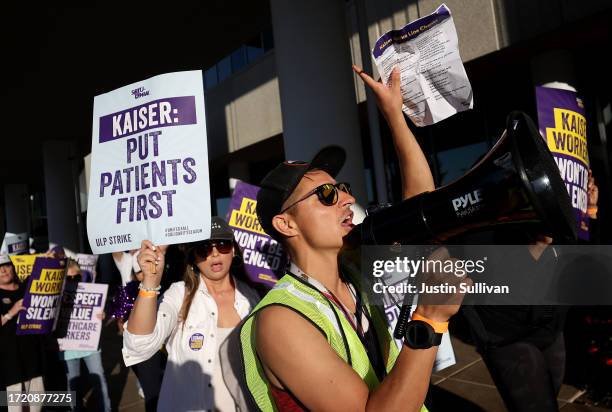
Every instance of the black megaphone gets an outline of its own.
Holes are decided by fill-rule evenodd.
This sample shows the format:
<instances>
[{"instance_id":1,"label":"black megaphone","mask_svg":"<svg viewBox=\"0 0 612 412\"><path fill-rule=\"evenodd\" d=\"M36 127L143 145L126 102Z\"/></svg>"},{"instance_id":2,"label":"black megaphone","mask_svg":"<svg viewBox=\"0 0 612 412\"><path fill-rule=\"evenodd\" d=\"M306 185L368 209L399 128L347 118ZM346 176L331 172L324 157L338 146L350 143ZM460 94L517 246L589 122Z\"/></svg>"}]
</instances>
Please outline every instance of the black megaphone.
<instances>
[{"instance_id":1,"label":"black megaphone","mask_svg":"<svg viewBox=\"0 0 612 412\"><path fill-rule=\"evenodd\" d=\"M516 111L508 114L506 131L492 149L461 178L432 192L427 192L380 210L371 214L346 237L348 245L367 245L440 243L453 236L477 229L483 229L505 224L530 223L541 233L551 236L558 242L570 242L577 238L577 225L569 196L554 159L530 117L524 113Z\"/></svg>"}]
</instances>

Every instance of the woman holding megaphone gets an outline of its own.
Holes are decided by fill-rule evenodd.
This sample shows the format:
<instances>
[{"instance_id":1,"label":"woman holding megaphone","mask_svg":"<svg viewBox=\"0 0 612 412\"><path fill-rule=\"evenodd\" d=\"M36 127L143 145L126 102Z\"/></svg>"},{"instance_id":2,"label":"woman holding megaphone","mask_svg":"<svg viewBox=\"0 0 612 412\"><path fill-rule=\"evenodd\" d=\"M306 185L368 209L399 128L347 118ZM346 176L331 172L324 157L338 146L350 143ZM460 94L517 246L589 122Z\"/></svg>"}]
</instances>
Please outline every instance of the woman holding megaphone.
<instances>
[{"instance_id":1,"label":"woman holding megaphone","mask_svg":"<svg viewBox=\"0 0 612 412\"><path fill-rule=\"evenodd\" d=\"M240 278L243 274L241 253L233 237L233 231L225 221L218 217L212 217L211 239L185 245L187 265L183 281L172 284L158 302L161 278L164 266L165 247L153 245L149 240L144 240L137 260L144 274L133 310L125 327L123 355L127 366L141 362L154 355L164 343L168 352L168 359L158 403L158 410L235 410L234 402L222 379L218 347L258 301L258 295Z\"/></svg>"}]
</instances>

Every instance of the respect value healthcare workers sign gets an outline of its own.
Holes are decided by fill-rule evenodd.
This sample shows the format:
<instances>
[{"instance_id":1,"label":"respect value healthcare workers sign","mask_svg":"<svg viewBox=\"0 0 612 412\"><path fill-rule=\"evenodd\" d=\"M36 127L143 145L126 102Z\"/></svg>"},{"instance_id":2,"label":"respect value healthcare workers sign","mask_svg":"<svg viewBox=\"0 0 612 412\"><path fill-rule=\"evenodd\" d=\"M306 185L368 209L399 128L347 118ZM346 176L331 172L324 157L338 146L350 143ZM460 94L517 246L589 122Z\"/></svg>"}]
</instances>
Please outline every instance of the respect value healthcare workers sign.
<instances>
[{"instance_id":1,"label":"respect value healthcare workers sign","mask_svg":"<svg viewBox=\"0 0 612 412\"><path fill-rule=\"evenodd\" d=\"M56 333L60 335L58 340L59 350L79 350L86 351L98 349L102 326L102 316L107 295L108 285L82 282L70 283L65 286L60 309Z\"/></svg>"},{"instance_id":2,"label":"respect value healthcare workers sign","mask_svg":"<svg viewBox=\"0 0 612 412\"><path fill-rule=\"evenodd\" d=\"M91 168L87 222L89 242L94 253L99 254L139 248L143 239L149 239L155 244L187 243L205 239L210 236L211 215L207 145L202 75L202 71L187 71L160 75L95 97L94 104Z\"/></svg>"}]
</instances>

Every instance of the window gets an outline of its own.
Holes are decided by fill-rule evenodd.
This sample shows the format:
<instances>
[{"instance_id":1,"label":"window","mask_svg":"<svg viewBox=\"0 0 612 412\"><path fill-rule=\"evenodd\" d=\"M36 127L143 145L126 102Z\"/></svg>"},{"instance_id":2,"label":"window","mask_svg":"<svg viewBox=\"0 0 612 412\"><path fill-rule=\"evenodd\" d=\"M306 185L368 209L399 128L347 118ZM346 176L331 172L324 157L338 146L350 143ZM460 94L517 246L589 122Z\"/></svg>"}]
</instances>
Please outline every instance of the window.
<instances>
[{"instance_id":1,"label":"window","mask_svg":"<svg viewBox=\"0 0 612 412\"><path fill-rule=\"evenodd\" d=\"M252 62L256 61L268 51L273 48L273 41L272 30L268 29L252 38L229 55L225 57L205 71L204 76L204 88L209 89L226 79Z\"/></svg>"},{"instance_id":2,"label":"window","mask_svg":"<svg viewBox=\"0 0 612 412\"><path fill-rule=\"evenodd\" d=\"M246 48L247 60L249 63L254 61L264 54L263 41L263 34L260 34L252 39L246 43Z\"/></svg>"},{"instance_id":3,"label":"window","mask_svg":"<svg viewBox=\"0 0 612 412\"><path fill-rule=\"evenodd\" d=\"M205 71L204 78L204 85L205 89L207 89L215 86L218 82L217 73L217 69L216 65L212 66L212 67Z\"/></svg>"},{"instance_id":4,"label":"window","mask_svg":"<svg viewBox=\"0 0 612 412\"><path fill-rule=\"evenodd\" d=\"M224 58L218 63L217 64L218 82L221 82L227 78L232 74L231 57L227 56Z\"/></svg>"},{"instance_id":5,"label":"window","mask_svg":"<svg viewBox=\"0 0 612 412\"><path fill-rule=\"evenodd\" d=\"M247 64L246 46L242 46L231 54L231 69L232 73L233 73L241 69Z\"/></svg>"}]
</instances>

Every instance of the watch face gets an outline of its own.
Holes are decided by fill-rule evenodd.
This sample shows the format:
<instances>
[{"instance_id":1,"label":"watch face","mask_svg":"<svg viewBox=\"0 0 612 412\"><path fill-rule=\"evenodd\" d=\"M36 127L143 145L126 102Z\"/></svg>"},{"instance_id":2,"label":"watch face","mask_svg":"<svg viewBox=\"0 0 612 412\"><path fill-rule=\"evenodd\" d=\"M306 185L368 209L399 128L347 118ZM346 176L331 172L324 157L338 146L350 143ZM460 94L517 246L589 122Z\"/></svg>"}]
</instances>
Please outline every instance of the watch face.
<instances>
[{"instance_id":1,"label":"watch face","mask_svg":"<svg viewBox=\"0 0 612 412\"><path fill-rule=\"evenodd\" d=\"M434 343L433 339L435 332L429 324L425 322L417 320L408 322L405 335L405 340L409 347L416 349L426 349L432 347Z\"/></svg>"}]
</instances>

